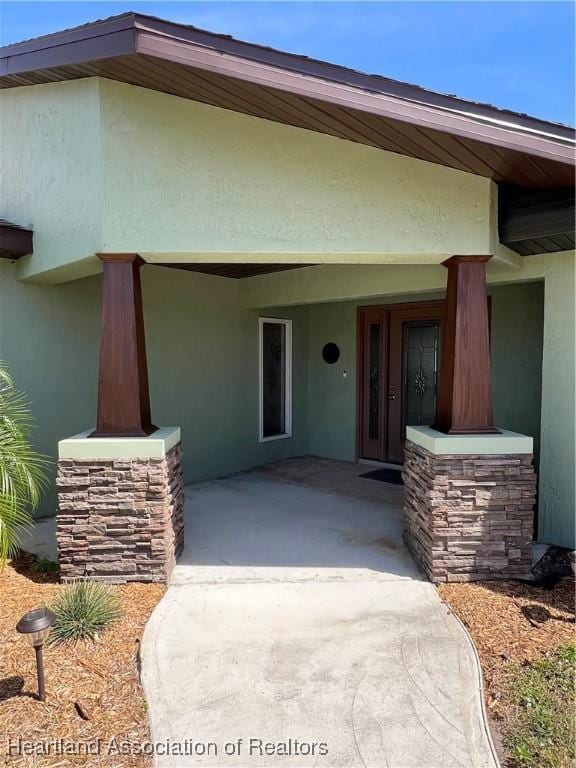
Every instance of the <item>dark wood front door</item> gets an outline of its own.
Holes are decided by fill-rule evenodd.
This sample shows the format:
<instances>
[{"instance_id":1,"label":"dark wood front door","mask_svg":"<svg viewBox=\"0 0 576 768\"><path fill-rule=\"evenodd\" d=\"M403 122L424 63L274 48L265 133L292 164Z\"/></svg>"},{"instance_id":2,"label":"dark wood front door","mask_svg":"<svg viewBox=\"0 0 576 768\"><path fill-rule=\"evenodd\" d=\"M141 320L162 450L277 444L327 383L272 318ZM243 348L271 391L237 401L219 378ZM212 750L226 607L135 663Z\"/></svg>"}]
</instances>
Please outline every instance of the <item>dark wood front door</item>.
<instances>
[{"instance_id":1,"label":"dark wood front door","mask_svg":"<svg viewBox=\"0 0 576 768\"><path fill-rule=\"evenodd\" d=\"M431 425L435 420L436 400L442 326L445 309L445 301L435 301L359 308L358 315L358 453L361 458L402 464L406 425Z\"/></svg>"}]
</instances>

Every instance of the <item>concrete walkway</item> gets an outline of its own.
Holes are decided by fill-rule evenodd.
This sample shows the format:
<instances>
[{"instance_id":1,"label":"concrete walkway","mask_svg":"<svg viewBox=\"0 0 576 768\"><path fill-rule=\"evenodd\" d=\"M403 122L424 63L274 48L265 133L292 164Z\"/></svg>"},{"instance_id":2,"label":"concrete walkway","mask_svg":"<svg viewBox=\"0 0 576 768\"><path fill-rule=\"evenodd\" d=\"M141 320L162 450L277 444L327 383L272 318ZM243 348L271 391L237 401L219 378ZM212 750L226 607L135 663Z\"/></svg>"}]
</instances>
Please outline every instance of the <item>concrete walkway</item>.
<instances>
[{"instance_id":1,"label":"concrete walkway","mask_svg":"<svg viewBox=\"0 0 576 768\"><path fill-rule=\"evenodd\" d=\"M496 767L482 713L479 665L467 635L439 598L434 588L420 576L401 541L401 488L357 477L366 467L322 460L302 459L284 462L263 470L187 488L186 549L175 570L173 582L148 624L142 644L142 670L154 741L192 754L156 757L156 766L245 766L328 766L384 768L491 768Z\"/></svg>"}]
</instances>

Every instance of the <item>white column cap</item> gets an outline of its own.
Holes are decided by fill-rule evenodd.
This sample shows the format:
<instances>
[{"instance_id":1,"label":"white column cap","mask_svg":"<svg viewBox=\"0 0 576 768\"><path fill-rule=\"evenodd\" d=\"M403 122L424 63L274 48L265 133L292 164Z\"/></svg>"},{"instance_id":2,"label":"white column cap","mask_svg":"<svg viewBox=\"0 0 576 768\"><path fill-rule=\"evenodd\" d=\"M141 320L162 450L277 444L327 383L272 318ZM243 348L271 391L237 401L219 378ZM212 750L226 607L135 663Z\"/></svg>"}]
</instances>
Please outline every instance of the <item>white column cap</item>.
<instances>
[{"instance_id":1,"label":"white column cap","mask_svg":"<svg viewBox=\"0 0 576 768\"><path fill-rule=\"evenodd\" d=\"M457 455L484 454L494 455L515 454L533 454L533 437L505 430L501 430L499 434L457 435L451 435L440 432L429 427L419 426L407 426L406 431L406 439L436 455L442 455L446 454Z\"/></svg>"},{"instance_id":2,"label":"white column cap","mask_svg":"<svg viewBox=\"0 0 576 768\"><path fill-rule=\"evenodd\" d=\"M59 459L99 459L103 460L116 459L153 458L162 458L181 440L181 432L180 427L161 427L146 437L88 437L94 430L88 430L58 442L58 453Z\"/></svg>"}]
</instances>

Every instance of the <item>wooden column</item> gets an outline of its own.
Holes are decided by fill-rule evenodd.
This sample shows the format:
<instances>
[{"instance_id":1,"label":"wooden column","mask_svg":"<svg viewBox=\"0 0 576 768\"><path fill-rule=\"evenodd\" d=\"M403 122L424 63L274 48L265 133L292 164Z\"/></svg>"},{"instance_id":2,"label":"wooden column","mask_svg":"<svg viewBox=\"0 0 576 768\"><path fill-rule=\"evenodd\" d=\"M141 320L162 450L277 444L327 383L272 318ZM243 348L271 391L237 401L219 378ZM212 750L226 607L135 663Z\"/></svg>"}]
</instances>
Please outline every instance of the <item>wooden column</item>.
<instances>
[{"instance_id":1,"label":"wooden column","mask_svg":"<svg viewBox=\"0 0 576 768\"><path fill-rule=\"evenodd\" d=\"M499 432L493 425L488 312L487 306L485 265L491 256L453 256L442 264L448 269L446 308L446 318L443 331L441 364L435 429L450 434L478 434Z\"/></svg>"},{"instance_id":2,"label":"wooden column","mask_svg":"<svg viewBox=\"0 0 576 768\"><path fill-rule=\"evenodd\" d=\"M97 427L90 437L120 437L145 436L156 430L151 421L140 276L140 266L145 262L136 254L98 254L104 265L103 269Z\"/></svg>"}]
</instances>

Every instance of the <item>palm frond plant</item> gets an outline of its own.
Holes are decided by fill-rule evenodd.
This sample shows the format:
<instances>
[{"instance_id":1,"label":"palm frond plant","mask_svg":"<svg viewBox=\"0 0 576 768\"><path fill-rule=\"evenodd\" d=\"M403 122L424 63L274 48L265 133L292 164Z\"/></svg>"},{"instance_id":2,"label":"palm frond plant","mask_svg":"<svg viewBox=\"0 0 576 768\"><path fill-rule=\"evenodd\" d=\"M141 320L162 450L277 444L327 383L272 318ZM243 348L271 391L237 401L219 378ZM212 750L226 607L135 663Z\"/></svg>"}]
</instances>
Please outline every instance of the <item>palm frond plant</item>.
<instances>
[{"instance_id":1,"label":"palm frond plant","mask_svg":"<svg viewBox=\"0 0 576 768\"><path fill-rule=\"evenodd\" d=\"M15 555L19 548L22 533L34 524L33 512L37 508L46 479L47 458L32 450L29 440L33 419L26 396L15 388L12 378L4 365L0 362L0 570L2 570L8 558Z\"/></svg>"}]
</instances>

